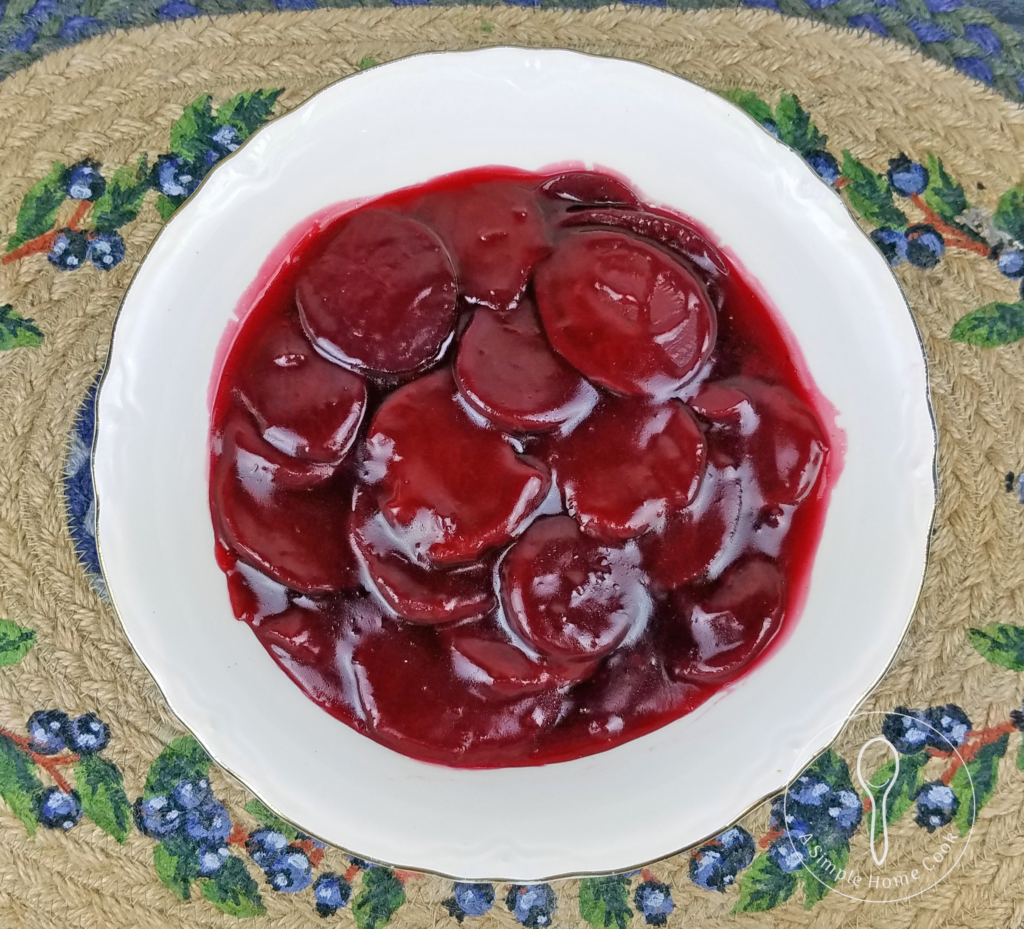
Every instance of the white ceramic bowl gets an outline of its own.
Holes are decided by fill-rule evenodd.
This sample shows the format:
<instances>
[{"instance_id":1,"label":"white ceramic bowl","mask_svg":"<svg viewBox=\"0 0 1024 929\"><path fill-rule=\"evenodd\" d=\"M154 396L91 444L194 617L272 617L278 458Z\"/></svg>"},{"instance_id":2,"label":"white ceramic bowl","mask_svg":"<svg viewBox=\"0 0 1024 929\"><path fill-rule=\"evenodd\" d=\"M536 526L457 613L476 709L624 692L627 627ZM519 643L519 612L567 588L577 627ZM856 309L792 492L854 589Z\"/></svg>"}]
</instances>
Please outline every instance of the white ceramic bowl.
<instances>
[{"instance_id":1,"label":"white ceramic bowl","mask_svg":"<svg viewBox=\"0 0 1024 929\"><path fill-rule=\"evenodd\" d=\"M921 585L934 502L934 438L922 348L904 299L884 259L810 167L739 110L703 88L646 66L559 51L495 50L417 56L367 71L335 85L262 130L214 172L161 234L128 292L117 325L99 401L95 473L103 570L127 634L174 710L215 758L277 811L311 833L367 857L471 879L528 879L632 867L678 850L716 832L785 782L795 759L816 738L823 748L836 732L821 727L853 710L887 667L903 636ZM844 470L834 490L803 614L786 641L751 673L688 716L610 751L565 764L498 770L459 770L414 761L359 735L318 708L278 669L246 625L233 619L223 574L215 563L207 483L208 397L217 347L246 288L282 237L305 217L338 201L365 198L466 167L499 163L533 170L564 161L611 167L633 181L649 200L679 209L703 223L759 281L793 332L817 385L836 408L848 443Z\"/></svg>"}]
</instances>

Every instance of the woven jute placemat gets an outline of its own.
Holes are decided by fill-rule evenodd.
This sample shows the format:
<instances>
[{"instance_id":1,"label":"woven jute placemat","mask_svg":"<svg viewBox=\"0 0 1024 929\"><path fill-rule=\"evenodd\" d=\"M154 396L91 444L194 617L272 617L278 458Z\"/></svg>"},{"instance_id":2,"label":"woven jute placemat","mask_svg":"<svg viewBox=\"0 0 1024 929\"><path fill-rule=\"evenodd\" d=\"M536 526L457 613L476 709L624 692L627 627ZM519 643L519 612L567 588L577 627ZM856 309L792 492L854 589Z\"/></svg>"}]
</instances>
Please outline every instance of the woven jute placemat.
<instances>
[{"instance_id":1,"label":"woven jute placemat","mask_svg":"<svg viewBox=\"0 0 1024 929\"><path fill-rule=\"evenodd\" d=\"M333 10L196 19L105 35L51 55L0 82L0 231L7 249L0 280L0 617L0 926L226 926L246 916L256 924L454 926L456 922L537 926L748 925L1017 927L1024 918L1024 779L1017 762L1024 677L1022 505L1016 473L1024 466L1024 309L1019 292L1024 213L1024 111L963 76L886 40L756 11L460 9ZM849 812L815 827L840 883L830 892L784 855L766 803L721 840L625 875L533 886L454 887L450 880L373 866L290 830L206 759L172 716L127 642L94 570L88 454L92 388L103 361L119 301L155 235L198 176L264 119L298 105L317 89L362 67L416 52L495 44L565 47L650 62L733 96L812 161L889 252L926 344L940 444L940 501L925 589L906 642L866 710L933 709L927 718L959 745L963 762L938 745L913 744L916 722L903 731L902 780L893 794L889 870L872 868L867 827ZM860 743L881 730L879 716L856 721L816 770L841 814ZM860 902L873 876L875 900L895 900L880 884L902 874L917 897L907 902ZM943 858L960 860L941 883L926 889L923 876ZM284 857L269 854L263 827L292 844Z\"/></svg>"}]
</instances>

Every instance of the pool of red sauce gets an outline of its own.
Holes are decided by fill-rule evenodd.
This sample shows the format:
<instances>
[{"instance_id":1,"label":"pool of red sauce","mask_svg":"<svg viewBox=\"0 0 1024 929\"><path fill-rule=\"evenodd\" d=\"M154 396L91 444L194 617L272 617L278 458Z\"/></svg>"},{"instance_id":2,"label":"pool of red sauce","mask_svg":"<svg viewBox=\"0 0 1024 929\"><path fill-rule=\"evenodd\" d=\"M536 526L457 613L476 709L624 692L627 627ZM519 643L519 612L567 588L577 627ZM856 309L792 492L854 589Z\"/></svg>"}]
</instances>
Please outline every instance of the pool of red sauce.
<instances>
[{"instance_id":1,"label":"pool of red sauce","mask_svg":"<svg viewBox=\"0 0 1024 929\"><path fill-rule=\"evenodd\" d=\"M403 674L407 641L436 636L437 626L407 624L389 614L365 588L339 596L312 597L290 592L289 616L304 606L311 607L297 626L292 619L278 629L277 616L239 571L239 557L218 537L215 557L226 575L232 607L238 619L247 622L273 659L313 701L342 722L397 751L424 761L469 768L528 766L566 761L600 752L649 733L689 713L749 673L775 651L794 629L804 604L832 490L842 470L846 442L833 406L815 385L795 340L767 297L730 250L715 246L729 268L722 284L724 301L718 313L718 333L709 376L696 378L697 383L740 375L756 377L787 389L813 412L826 440L827 453L812 493L795 508L776 559L786 579L785 614L769 642L729 679L705 683L672 680L661 670L654 675L646 669L659 661L657 637L649 631L663 616L657 599L647 630L635 641L606 657L591 677L558 694L558 711L544 713L544 723L503 739L467 739L466 732L447 732L437 713L454 712L460 721L476 721L478 732L527 717L532 706L551 703L551 692L517 699L482 698L463 688L447 661L420 668L408 683L407 719L374 725L358 697L350 669L339 670L345 660L334 644L359 611L370 611L378 628L389 630L396 678ZM238 403L233 390L249 347L262 328L283 313L295 313L295 281L352 213L365 208L402 211L425 195L460 190L483 181L508 180L533 184L582 167L566 164L534 174L504 167L487 167L460 172L378 198L333 205L297 225L281 240L245 293L221 341L210 390L211 422L211 475L215 468L223 425ZM644 202L644 209L685 222L715 245L714 238L687 216ZM372 388L360 432L362 438L387 392ZM416 694L440 694L436 708L418 706ZM456 338L440 362L429 370L451 365L459 342ZM351 493L352 477L342 474L341 493ZM606 175L628 185L619 175L603 170Z\"/></svg>"}]
</instances>

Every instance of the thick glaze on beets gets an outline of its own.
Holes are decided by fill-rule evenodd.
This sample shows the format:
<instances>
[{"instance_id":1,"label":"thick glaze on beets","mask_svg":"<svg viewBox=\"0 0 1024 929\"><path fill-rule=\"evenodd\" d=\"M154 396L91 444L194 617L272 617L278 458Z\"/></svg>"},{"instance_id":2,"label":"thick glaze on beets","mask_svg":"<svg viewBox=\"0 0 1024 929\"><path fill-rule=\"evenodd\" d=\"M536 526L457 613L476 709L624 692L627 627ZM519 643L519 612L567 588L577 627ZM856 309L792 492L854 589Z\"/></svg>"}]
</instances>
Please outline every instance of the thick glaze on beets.
<instances>
[{"instance_id":1,"label":"thick glaze on beets","mask_svg":"<svg viewBox=\"0 0 1024 929\"><path fill-rule=\"evenodd\" d=\"M734 262L687 219L649 206L618 178L581 170L536 176L508 169L477 169L387 195L320 227L314 220L286 260L266 269L219 373L212 414L211 509L233 609L296 684L332 715L397 751L428 761L467 767L530 765L578 758L643 735L691 711L751 668L798 614L841 453L827 410L774 316Z\"/></svg>"}]
</instances>

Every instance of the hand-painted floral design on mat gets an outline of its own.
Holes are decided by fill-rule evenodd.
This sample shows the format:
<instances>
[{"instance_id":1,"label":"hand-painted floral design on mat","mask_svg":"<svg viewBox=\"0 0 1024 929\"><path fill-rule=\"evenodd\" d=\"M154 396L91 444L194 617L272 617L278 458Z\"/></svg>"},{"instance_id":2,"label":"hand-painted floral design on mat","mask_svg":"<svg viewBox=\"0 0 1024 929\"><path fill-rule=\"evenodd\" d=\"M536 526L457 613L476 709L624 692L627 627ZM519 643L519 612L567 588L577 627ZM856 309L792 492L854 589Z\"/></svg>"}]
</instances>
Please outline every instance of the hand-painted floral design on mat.
<instances>
[{"instance_id":1,"label":"hand-painted floral design on mat","mask_svg":"<svg viewBox=\"0 0 1024 929\"><path fill-rule=\"evenodd\" d=\"M153 841L153 869L170 894L241 918L262 914L266 893L295 894L324 918L350 907L359 929L381 929L405 903L405 885L419 876L350 856L346 868L328 869L323 844L283 821L254 798L232 813L213 792L209 757L190 735L176 739L152 762L140 797L128 799L119 769L102 755L111 737L110 727L94 712L71 718L57 707L32 712L23 729L0 719L0 796L31 834L39 827L68 831L85 817L122 843L133 828ZM784 94L774 106L747 91L728 91L730 98L802 156L872 229L871 236L892 265L906 262L927 273L953 248L996 262L1007 283L1008 301L980 307L955 324L951 340L993 347L1024 338L1024 258L1024 184L1003 193L993 214L974 206L934 153L915 160L896 152L887 165L868 166L848 150L836 154L795 97ZM25 194L3 261L46 260L59 272L104 273L124 258L120 229L134 220L150 192L161 216L168 219L216 163L271 116L279 90L258 90L239 94L215 107L207 94L189 104L171 129L168 152L109 171L97 159L55 166ZM832 889L803 866L811 858L829 862L825 875L841 872L854 836L866 829L873 800L853 787L847 761L830 749L798 777L784 807L780 796L772 800L768 831L759 837L736 825L690 852L688 871L693 884L709 893L729 894L736 912L765 911L787 903L812 908ZM997 788L998 767L1017 731L1024 731L1024 707L1007 712L1006 720L976 731L965 709L952 704L921 709L893 708L880 730L900 754L900 768L886 807L888 825L910 816L921 829L968 831ZM452 883L437 912L462 923L501 907L530 929L581 918L595 929L624 929L636 917L653 926L664 925L675 909L671 885L648 870L585 879L560 893L551 884ZM80 560L101 595L90 457L97 387L93 383L74 423L64 478L70 533ZM966 632L972 645L992 664L1024 673L1024 627L994 624ZM0 309L0 350L39 346L44 335L34 324L3 305ZM0 668L18 663L35 644L35 632L0 619ZM813 827L814 844L794 843L791 826L796 819ZM868 779L886 785L894 770L891 760ZM1017 766L1024 771L1024 738L1017 743Z\"/></svg>"}]
</instances>

